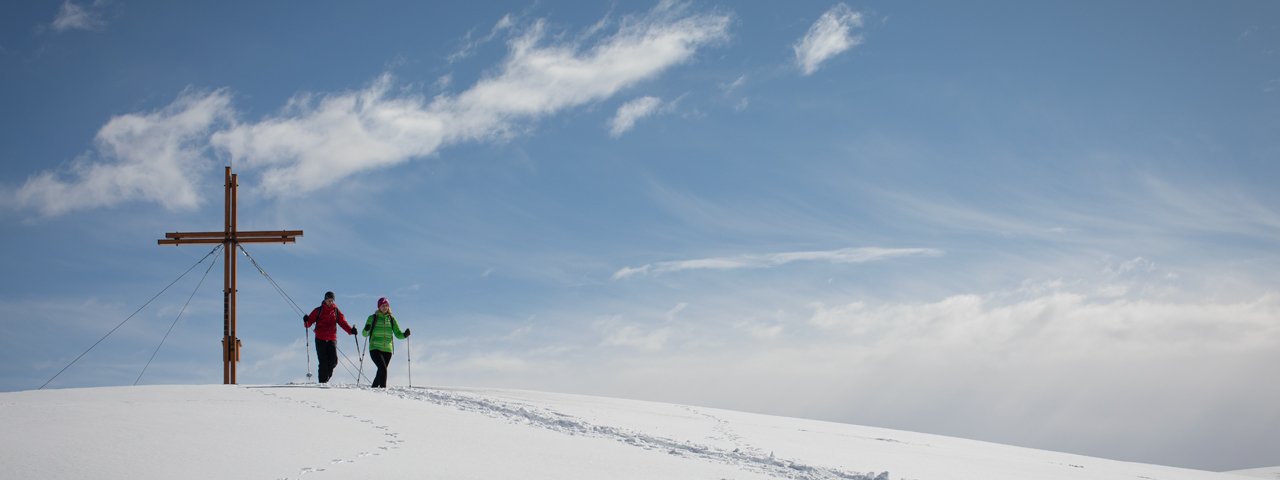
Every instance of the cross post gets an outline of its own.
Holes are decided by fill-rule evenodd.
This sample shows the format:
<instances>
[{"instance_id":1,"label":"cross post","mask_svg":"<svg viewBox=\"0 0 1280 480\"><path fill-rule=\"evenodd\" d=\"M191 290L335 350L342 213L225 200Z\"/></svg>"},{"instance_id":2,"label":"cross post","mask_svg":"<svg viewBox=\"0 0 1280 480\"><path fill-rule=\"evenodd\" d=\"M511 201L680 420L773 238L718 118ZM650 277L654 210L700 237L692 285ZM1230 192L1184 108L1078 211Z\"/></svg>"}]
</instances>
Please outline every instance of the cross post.
<instances>
[{"instance_id":1,"label":"cross post","mask_svg":"<svg viewBox=\"0 0 1280 480\"><path fill-rule=\"evenodd\" d=\"M225 169L225 181L224 230L215 232L170 232L165 234L166 238L157 240L159 245L223 244L224 255L224 333L223 340L224 384L236 384L236 365L240 358L241 343L236 330L236 257L234 251L240 243L293 243L303 234L303 230L259 231L241 231L237 229L237 195L238 179L228 165Z\"/></svg>"}]
</instances>

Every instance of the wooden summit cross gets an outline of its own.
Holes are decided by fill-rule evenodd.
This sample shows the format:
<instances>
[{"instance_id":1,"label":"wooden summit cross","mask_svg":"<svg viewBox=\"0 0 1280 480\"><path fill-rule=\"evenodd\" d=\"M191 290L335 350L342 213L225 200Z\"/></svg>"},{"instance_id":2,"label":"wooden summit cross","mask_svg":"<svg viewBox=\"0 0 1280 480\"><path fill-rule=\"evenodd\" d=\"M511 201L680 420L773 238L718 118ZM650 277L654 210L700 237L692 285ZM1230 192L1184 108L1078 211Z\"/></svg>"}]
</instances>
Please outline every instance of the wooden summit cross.
<instances>
[{"instance_id":1,"label":"wooden summit cross","mask_svg":"<svg viewBox=\"0 0 1280 480\"><path fill-rule=\"evenodd\" d=\"M241 343L236 334L236 258L234 251L240 243L293 243L303 234L303 230L261 231L237 231L237 175L232 174L232 168L228 165L225 170L225 219L223 231L209 232L172 232L164 234L166 238L157 240L159 245L223 244L224 256L224 335L223 340L224 384L236 384L236 364L239 360Z\"/></svg>"}]
</instances>

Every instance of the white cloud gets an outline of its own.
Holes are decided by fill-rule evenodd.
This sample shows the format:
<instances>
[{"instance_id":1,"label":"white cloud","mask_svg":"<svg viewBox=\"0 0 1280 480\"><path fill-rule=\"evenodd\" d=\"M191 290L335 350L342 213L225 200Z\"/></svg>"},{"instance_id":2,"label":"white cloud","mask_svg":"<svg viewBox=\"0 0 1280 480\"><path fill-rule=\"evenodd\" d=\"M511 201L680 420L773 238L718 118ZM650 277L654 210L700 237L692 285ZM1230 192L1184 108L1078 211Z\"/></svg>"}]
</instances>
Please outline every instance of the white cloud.
<instances>
[{"instance_id":1,"label":"white cloud","mask_svg":"<svg viewBox=\"0 0 1280 480\"><path fill-rule=\"evenodd\" d=\"M98 155L81 158L71 168L69 181L50 171L35 175L6 202L35 208L48 215L143 198L171 208L194 207L199 197L192 189L192 179L207 176L206 150L211 146L226 154L246 171L260 170L263 190L271 195L296 195L327 187L353 174L399 164L436 153L442 147L463 142L502 140L530 127L527 123L569 108L604 100L692 59L699 49L727 39L730 17L720 14L691 13L685 4L663 2L649 12L620 18L615 32L584 44L547 35L545 22L539 21L509 42L509 55L492 73L457 95L441 95L430 99L399 89L390 75L383 74L358 91L297 95L277 114L257 122L231 123L235 116L225 89L206 94L186 93L160 112L124 115L111 120L97 136ZM510 16L495 25L494 32L512 30Z\"/></svg>"},{"instance_id":2,"label":"white cloud","mask_svg":"<svg viewBox=\"0 0 1280 480\"><path fill-rule=\"evenodd\" d=\"M648 330L638 325L626 322L620 316L613 316L596 321L596 327L602 331L603 338L599 346L616 346L627 347L647 351L658 351L664 349L674 329L668 327L664 327Z\"/></svg>"},{"instance_id":3,"label":"white cloud","mask_svg":"<svg viewBox=\"0 0 1280 480\"><path fill-rule=\"evenodd\" d=\"M862 263L903 256L924 255L934 256L943 254L940 250L924 248L901 248L895 249L871 247L849 248L826 251L810 251L744 255L732 257L722 257L662 262L635 267L623 267L611 277L616 280L642 274L661 274L689 270L707 269L724 270L751 268L767 268L776 267L799 261L818 261L834 263Z\"/></svg>"},{"instance_id":4,"label":"white cloud","mask_svg":"<svg viewBox=\"0 0 1280 480\"><path fill-rule=\"evenodd\" d=\"M58 13L50 26L56 31L61 32L69 30L97 30L105 27L105 21L101 19L97 12L91 11L90 7L78 5L70 1L65 1L61 6Z\"/></svg>"},{"instance_id":5,"label":"white cloud","mask_svg":"<svg viewBox=\"0 0 1280 480\"><path fill-rule=\"evenodd\" d=\"M77 159L63 172L46 171L31 177L15 193L18 206L38 209L43 215L59 215L73 210L106 206L137 200L153 201L171 210L195 208L200 198L191 179L207 175L208 155L207 140L210 130L233 120L229 94L224 90L209 92L186 91L171 104L156 112L128 114L112 118L96 134L94 152Z\"/></svg>"},{"instance_id":6,"label":"white cloud","mask_svg":"<svg viewBox=\"0 0 1280 480\"><path fill-rule=\"evenodd\" d=\"M628 101L619 107L614 117L609 121L610 129L610 135L615 138L619 137L624 133L632 129L637 121L653 114L658 111L663 104L660 98L649 96L645 96Z\"/></svg>"},{"instance_id":7,"label":"white cloud","mask_svg":"<svg viewBox=\"0 0 1280 480\"><path fill-rule=\"evenodd\" d=\"M745 332L752 337L759 340L772 340L777 338L785 331L785 326L777 323L773 324L764 324L756 322L741 322L735 325L737 328Z\"/></svg>"},{"instance_id":8,"label":"white cloud","mask_svg":"<svg viewBox=\"0 0 1280 480\"><path fill-rule=\"evenodd\" d=\"M674 321L677 315L685 310L688 306L688 302L680 302L674 307L670 310L665 313L665 317L668 322Z\"/></svg>"},{"instance_id":9,"label":"white cloud","mask_svg":"<svg viewBox=\"0 0 1280 480\"><path fill-rule=\"evenodd\" d=\"M1156 266L1154 262L1141 257L1137 257L1123 262L1117 266L1113 266L1109 264L1104 267L1104 273L1110 274L1114 276L1123 275L1132 272L1150 272L1155 270Z\"/></svg>"},{"instance_id":10,"label":"white cloud","mask_svg":"<svg viewBox=\"0 0 1280 480\"><path fill-rule=\"evenodd\" d=\"M570 354L544 357L514 352L530 361L527 374L517 379L495 375L461 378L466 385L555 385L557 390L666 401L922 431L1089 454L1109 452L1120 457L1154 462L1153 453L1136 446L1155 438L1178 438L1168 446L1183 453L1212 447L1215 441L1201 432L1243 436L1275 445L1276 433L1257 419L1275 417L1274 397L1280 390L1269 381L1280 351L1280 294L1263 294L1240 301L1221 301L1187 292L1161 298L1145 297L1112 298L1095 294L1092 282L1054 281L1030 290L979 292L919 300L879 301L851 292L802 305L810 295L771 298L734 291L724 305L698 294L699 320L674 326L661 321L663 307L639 322L613 316L582 324L553 326L557 340L582 346ZM773 310L796 312L770 319L758 315ZM590 326L592 335L576 335Z\"/></svg>"},{"instance_id":11,"label":"white cloud","mask_svg":"<svg viewBox=\"0 0 1280 480\"><path fill-rule=\"evenodd\" d=\"M844 3L836 5L822 15L810 28L803 38L793 46L797 64L805 75L810 75L817 71L821 64L832 57L860 44L862 40L861 36L851 35L851 29L862 26L862 14L854 11Z\"/></svg>"},{"instance_id":12,"label":"white cloud","mask_svg":"<svg viewBox=\"0 0 1280 480\"><path fill-rule=\"evenodd\" d=\"M732 82L728 84L722 86L723 92L727 95L732 93L739 88L743 87L747 82L747 74L742 74Z\"/></svg>"},{"instance_id":13,"label":"white cloud","mask_svg":"<svg viewBox=\"0 0 1280 480\"><path fill-rule=\"evenodd\" d=\"M511 15L507 14L502 17L491 29L489 34L479 39L472 39L473 32L468 32L463 40L463 44L453 53L446 58L449 63L453 63L470 57L474 55L480 46L493 40L501 33L514 27L517 24Z\"/></svg>"},{"instance_id":14,"label":"white cloud","mask_svg":"<svg viewBox=\"0 0 1280 480\"><path fill-rule=\"evenodd\" d=\"M579 40L583 40L588 39L602 31L611 24L611 19L614 6L611 6L610 11L597 22L585 30L578 36Z\"/></svg>"},{"instance_id":15,"label":"white cloud","mask_svg":"<svg viewBox=\"0 0 1280 480\"><path fill-rule=\"evenodd\" d=\"M809 323L823 330L848 336L873 338L876 343L891 344L901 348L977 348L994 353L1020 352L1025 354L1070 356L1105 346L1115 354L1149 354L1175 347L1198 351L1259 347L1277 340L1278 329L1270 312L1280 303L1280 297L1274 294L1241 303L1186 303L1118 298L1104 293L1084 294L1058 291L1009 303L996 303L993 296L957 295L933 303L869 305L859 302L833 307L818 304Z\"/></svg>"},{"instance_id":16,"label":"white cloud","mask_svg":"<svg viewBox=\"0 0 1280 480\"><path fill-rule=\"evenodd\" d=\"M1124 192L1128 197L1121 197L1124 202L1141 208L1136 212L1149 221L1156 222L1167 228L1176 228L1189 231L1265 236L1274 239L1280 238L1280 212L1271 203L1259 199L1259 195L1237 184L1214 184L1203 181L1199 184L1173 183L1166 179L1145 174L1137 179L1143 188Z\"/></svg>"},{"instance_id":17,"label":"white cloud","mask_svg":"<svg viewBox=\"0 0 1280 480\"><path fill-rule=\"evenodd\" d=\"M747 74L742 74L732 82L727 84L721 84L720 87L725 97L730 98L734 97L736 92L747 84L748 78ZM748 107L750 102L749 97L741 96L736 102L733 107L735 112L742 112Z\"/></svg>"},{"instance_id":18,"label":"white cloud","mask_svg":"<svg viewBox=\"0 0 1280 480\"><path fill-rule=\"evenodd\" d=\"M511 28L515 25L515 22L509 13L502 17L495 25L492 30L490 37L496 36L497 33Z\"/></svg>"},{"instance_id":19,"label":"white cloud","mask_svg":"<svg viewBox=\"0 0 1280 480\"><path fill-rule=\"evenodd\" d=\"M566 109L605 99L691 59L699 48L728 38L729 17L722 15L685 13L684 9L664 4L643 15L624 18L615 33L591 46L545 42L545 22L537 22L527 33L510 41L510 54L497 71L456 96L441 95L430 100L414 95L395 95L390 76L384 75L363 90L323 96L317 99L305 96L297 97L281 115L253 124L244 124L214 135L212 142L249 166L265 168L263 184L269 193L282 194L317 190L357 172L403 163L411 158L429 155L448 144L506 138L522 127L521 121L534 120Z\"/></svg>"},{"instance_id":20,"label":"white cloud","mask_svg":"<svg viewBox=\"0 0 1280 480\"><path fill-rule=\"evenodd\" d=\"M514 373L524 373L531 367L524 359L502 353L485 353L469 356L451 367L466 371L481 372Z\"/></svg>"},{"instance_id":21,"label":"white cloud","mask_svg":"<svg viewBox=\"0 0 1280 480\"><path fill-rule=\"evenodd\" d=\"M326 187L345 177L365 170L399 164L414 156L430 154L440 147L446 134L445 118L427 111L422 98L416 96L392 97L392 77L384 74L363 90L319 97L305 95L293 98L282 115L255 123L240 124L212 135L210 142L247 167L264 170L261 184L267 192L275 194L298 194Z\"/></svg>"},{"instance_id":22,"label":"white cloud","mask_svg":"<svg viewBox=\"0 0 1280 480\"><path fill-rule=\"evenodd\" d=\"M441 91L448 89L452 83L453 79L452 74L446 74L439 77L438 78L434 85L435 89Z\"/></svg>"},{"instance_id":23,"label":"white cloud","mask_svg":"<svg viewBox=\"0 0 1280 480\"><path fill-rule=\"evenodd\" d=\"M1028 195L1000 205L967 204L952 198L932 198L883 189L868 184L866 189L903 217L911 217L918 225L949 230L978 232L1005 237L1023 237L1107 244L1111 248L1130 246L1137 237L1148 243L1177 244L1203 234L1251 237L1273 241L1280 238L1280 211L1263 199L1264 195L1241 184L1175 183L1163 178L1145 175L1123 178L1123 187L1102 188L1098 201L1067 207L1061 200Z\"/></svg>"}]
</instances>

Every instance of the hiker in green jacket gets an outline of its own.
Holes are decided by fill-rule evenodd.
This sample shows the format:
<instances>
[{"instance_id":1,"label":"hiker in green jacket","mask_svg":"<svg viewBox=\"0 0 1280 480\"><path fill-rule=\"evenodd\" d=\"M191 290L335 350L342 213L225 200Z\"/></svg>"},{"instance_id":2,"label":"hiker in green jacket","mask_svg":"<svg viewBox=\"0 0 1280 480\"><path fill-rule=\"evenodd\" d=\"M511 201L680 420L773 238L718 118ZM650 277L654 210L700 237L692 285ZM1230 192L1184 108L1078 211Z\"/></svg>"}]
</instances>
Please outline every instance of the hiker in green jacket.
<instances>
[{"instance_id":1,"label":"hiker in green jacket","mask_svg":"<svg viewBox=\"0 0 1280 480\"><path fill-rule=\"evenodd\" d=\"M410 335L410 330L406 328L402 331L391 311L388 300L384 297L377 300L378 310L367 318L361 335L369 338L368 342L369 354L377 368L377 372L371 386L377 388L386 388L387 372L394 347L393 338L404 339Z\"/></svg>"}]
</instances>

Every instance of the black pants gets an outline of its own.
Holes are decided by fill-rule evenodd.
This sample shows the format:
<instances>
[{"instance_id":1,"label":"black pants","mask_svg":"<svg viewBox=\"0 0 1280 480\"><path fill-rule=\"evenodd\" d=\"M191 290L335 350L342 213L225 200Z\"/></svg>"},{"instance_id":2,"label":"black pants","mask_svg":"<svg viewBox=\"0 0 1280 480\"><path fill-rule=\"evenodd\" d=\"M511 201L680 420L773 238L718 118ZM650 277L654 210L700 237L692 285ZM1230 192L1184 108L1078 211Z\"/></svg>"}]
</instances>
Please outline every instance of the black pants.
<instances>
[{"instance_id":1,"label":"black pants","mask_svg":"<svg viewBox=\"0 0 1280 480\"><path fill-rule=\"evenodd\" d=\"M378 350L371 350L369 353L371 359L378 368L371 387L375 387L386 388L387 374L387 370L392 357L392 353Z\"/></svg>"},{"instance_id":2,"label":"black pants","mask_svg":"<svg viewBox=\"0 0 1280 480\"><path fill-rule=\"evenodd\" d=\"M319 363L318 369L319 383L327 383L332 376L333 371L338 362L336 348L336 342L316 339L316 350Z\"/></svg>"}]
</instances>

